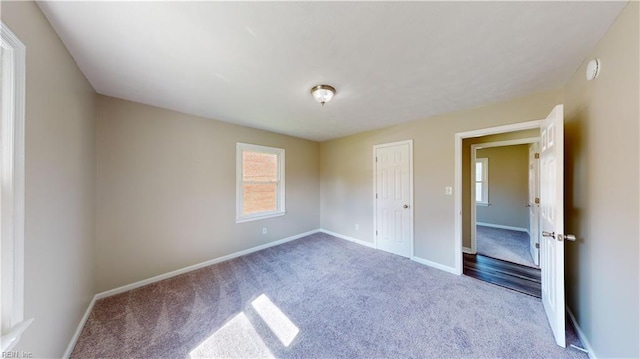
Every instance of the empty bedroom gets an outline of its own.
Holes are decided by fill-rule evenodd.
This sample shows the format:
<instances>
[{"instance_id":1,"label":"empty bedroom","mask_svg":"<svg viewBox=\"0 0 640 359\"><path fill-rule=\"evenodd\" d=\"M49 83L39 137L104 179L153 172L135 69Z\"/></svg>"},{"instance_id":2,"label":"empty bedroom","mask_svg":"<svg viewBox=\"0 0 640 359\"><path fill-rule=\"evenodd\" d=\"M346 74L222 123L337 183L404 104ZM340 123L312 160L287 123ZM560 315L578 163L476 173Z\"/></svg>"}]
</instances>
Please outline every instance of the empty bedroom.
<instances>
[{"instance_id":1,"label":"empty bedroom","mask_svg":"<svg viewBox=\"0 0 640 359\"><path fill-rule=\"evenodd\" d=\"M0 154L1 345L3 358L495 358L631 358L640 356L640 10L638 1L572 2L435 2L1 1L0 10L2 36Z\"/></svg>"}]
</instances>

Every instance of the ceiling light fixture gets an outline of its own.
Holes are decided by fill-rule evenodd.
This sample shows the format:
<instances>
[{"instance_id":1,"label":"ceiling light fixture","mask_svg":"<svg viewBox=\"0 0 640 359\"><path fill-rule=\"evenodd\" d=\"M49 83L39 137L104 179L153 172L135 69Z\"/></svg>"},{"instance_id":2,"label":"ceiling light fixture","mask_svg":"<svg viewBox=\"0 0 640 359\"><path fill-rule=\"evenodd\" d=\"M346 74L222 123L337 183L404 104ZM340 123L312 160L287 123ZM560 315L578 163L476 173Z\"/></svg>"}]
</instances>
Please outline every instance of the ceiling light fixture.
<instances>
[{"instance_id":1,"label":"ceiling light fixture","mask_svg":"<svg viewBox=\"0 0 640 359\"><path fill-rule=\"evenodd\" d=\"M332 99L336 92L335 88L329 85L319 85L312 87L310 91L313 96L315 100L323 105Z\"/></svg>"}]
</instances>

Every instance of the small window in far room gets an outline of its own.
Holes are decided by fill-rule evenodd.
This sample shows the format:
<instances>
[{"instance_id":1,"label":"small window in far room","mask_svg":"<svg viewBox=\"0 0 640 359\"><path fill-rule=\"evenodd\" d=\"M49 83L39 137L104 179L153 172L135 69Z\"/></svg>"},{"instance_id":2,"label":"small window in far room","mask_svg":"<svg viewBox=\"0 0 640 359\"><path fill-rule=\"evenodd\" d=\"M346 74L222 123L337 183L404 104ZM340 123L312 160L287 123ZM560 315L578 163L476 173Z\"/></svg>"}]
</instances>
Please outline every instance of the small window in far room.
<instances>
[{"instance_id":1,"label":"small window in far room","mask_svg":"<svg viewBox=\"0 0 640 359\"><path fill-rule=\"evenodd\" d=\"M238 223L285 215L285 185L284 176L285 150L278 148L241 143L237 143L237 188L236 223Z\"/></svg>"},{"instance_id":2,"label":"small window in far room","mask_svg":"<svg viewBox=\"0 0 640 359\"><path fill-rule=\"evenodd\" d=\"M484 205L488 205L488 158L477 158L475 165L475 196L476 204Z\"/></svg>"}]
</instances>

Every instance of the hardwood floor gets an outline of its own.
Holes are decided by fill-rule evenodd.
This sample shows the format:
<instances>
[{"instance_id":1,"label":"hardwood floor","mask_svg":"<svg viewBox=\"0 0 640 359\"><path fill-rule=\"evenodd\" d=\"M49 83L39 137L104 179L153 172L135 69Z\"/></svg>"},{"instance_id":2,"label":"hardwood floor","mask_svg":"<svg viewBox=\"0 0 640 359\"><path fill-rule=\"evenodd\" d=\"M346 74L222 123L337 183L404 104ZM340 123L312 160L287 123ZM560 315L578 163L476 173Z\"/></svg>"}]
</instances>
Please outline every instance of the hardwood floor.
<instances>
[{"instance_id":1,"label":"hardwood floor","mask_svg":"<svg viewBox=\"0 0 640 359\"><path fill-rule=\"evenodd\" d=\"M517 291L525 294L540 298L541 296L541 277L540 270L522 265L488 257L481 255L474 255L464 253L464 264L463 273L468 276Z\"/></svg>"}]
</instances>

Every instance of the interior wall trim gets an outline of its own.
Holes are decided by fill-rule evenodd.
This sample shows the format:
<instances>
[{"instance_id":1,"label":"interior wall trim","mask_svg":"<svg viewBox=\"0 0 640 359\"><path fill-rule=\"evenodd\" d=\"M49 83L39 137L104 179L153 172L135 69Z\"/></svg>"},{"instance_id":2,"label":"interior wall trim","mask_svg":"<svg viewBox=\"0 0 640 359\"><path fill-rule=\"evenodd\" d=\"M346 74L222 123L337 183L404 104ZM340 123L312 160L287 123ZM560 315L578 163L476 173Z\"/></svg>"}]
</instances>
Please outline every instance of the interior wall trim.
<instances>
[{"instance_id":1,"label":"interior wall trim","mask_svg":"<svg viewBox=\"0 0 640 359\"><path fill-rule=\"evenodd\" d=\"M470 248L468 247L462 247L462 252L464 253L471 254L475 254L477 253Z\"/></svg>"},{"instance_id":2,"label":"interior wall trim","mask_svg":"<svg viewBox=\"0 0 640 359\"><path fill-rule=\"evenodd\" d=\"M462 195L461 195L463 183L462 182L462 142L464 138L478 137L488 135L538 128L543 124L542 120L531 121L511 124L457 133L454 136L454 230L454 253L456 273L462 274L463 265L462 238Z\"/></svg>"},{"instance_id":3,"label":"interior wall trim","mask_svg":"<svg viewBox=\"0 0 640 359\"><path fill-rule=\"evenodd\" d=\"M98 300L97 295L94 295L88 306L75 331L63 355L65 359L70 357L75 346L83 329L96 302Z\"/></svg>"},{"instance_id":4,"label":"interior wall trim","mask_svg":"<svg viewBox=\"0 0 640 359\"><path fill-rule=\"evenodd\" d=\"M324 229L320 229L320 232L323 233L342 239L370 248L376 249L376 247L374 243L361 240L351 237L334 232Z\"/></svg>"},{"instance_id":5,"label":"interior wall trim","mask_svg":"<svg viewBox=\"0 0 640 359\"><path fill-rule=\"evenodd\" d=\"M431 261L419 257L413 256L411 260L424 265L440 270L456 275L460 275L457 270L456 268L448 266L443 265L439 263Z\"/></svg>"},{"instance_id":6,"label":"interior wall trim","mask_svg":"<svg viewBox=\"0 0 640 359\"><path fill-rule=\"evenodd\" d=\"M492 228L503 229L516 231L523 232L528 232L530 231L526 228L511 226L496 224L481 222L476 222L476 226L480 226Z\"/></svg>"},{"instance_id":7,"label":"interior wall trim","mask_svg":"<svg viewBox=\"0 0 640 359\"><path fill-rule=\"evenodd\" d=\"M95 294L92 299L84 315L80 321L72 338L64 353L63 358L69 358L71 354L95 304L98 300L122 293L150 284L186 273L215 264L219 263L242 256L298 239L320 232L320 228L314 230L302 233L237 252L176 270L146 279L102 292Z\"/></svg>"},{"instance_id":8,"label":"interior wall trim","mask_svg":"<svg viewBox=\"0 0 640 359\"><path fill-rule=\"evenodd\" d=\"M587 353L590 359L598 359L590 343L585 334L580 327L574 315L567 305L566 310L573 325L576 330L578 336L588 353Z\"/></svg>"},{"instance_id":9,"label":"interior wall trim","mask_svg":"<svg viewBox=\"0 0 640 359\"><path fill-rule=\"evenodd\" d=\"M453 274L459 275L456 268L447 266L415 256L413 256L409 259L418 263ZM324 229L321 229L320 232L342 239L370 248L377 249L375 245L371 242L364 241Z\"/></svg>"}]
</instances>

